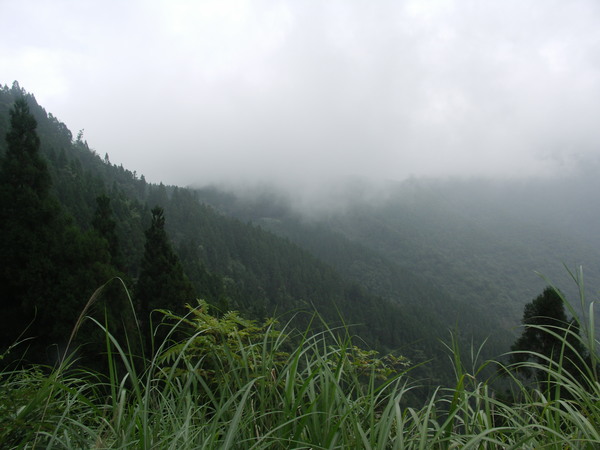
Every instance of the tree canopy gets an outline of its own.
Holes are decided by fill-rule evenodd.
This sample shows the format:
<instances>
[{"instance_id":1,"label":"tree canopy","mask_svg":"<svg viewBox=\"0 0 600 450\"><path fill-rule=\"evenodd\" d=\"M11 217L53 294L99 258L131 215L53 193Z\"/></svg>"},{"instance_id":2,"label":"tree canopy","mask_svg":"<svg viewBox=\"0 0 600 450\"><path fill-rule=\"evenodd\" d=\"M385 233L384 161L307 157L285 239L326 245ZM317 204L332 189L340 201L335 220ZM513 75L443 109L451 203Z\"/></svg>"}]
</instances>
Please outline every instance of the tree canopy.
<instances>
[{"instance_id":1,"label":"tree canopy","mask_svg":"<svg viewBox=\"0 0 600 450\"><path fill-rule=\"evenodd\" d=\"M568 367L575 360L575 353L584 354L580 342L575 337L579 332L578 323L573 319L567 320L564 303L560 293L554 287L546 287L542 293L532 301L525 305L522 321L524 328L521 335L512 346L511 362L517 363L533 357L539 364L547 365L550 360L557 361L563 353L564 367ZM528 376L532 375L530 370L524 370L523 373Z\"/></svg>"}]
</instances>

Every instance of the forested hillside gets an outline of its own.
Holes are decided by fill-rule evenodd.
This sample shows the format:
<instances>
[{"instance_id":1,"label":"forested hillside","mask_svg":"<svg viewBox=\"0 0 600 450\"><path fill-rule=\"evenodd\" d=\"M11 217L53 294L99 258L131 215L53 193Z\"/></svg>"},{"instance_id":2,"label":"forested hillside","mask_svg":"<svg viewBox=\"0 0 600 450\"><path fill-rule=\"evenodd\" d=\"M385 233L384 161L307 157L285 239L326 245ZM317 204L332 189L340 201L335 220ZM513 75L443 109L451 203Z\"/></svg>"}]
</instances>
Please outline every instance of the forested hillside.
<instances>
[{"instance_id":1,"label":"forested hillside","mask_svg":"<svg viewBox=\"0 0 600 450\"><path fill-rule=\"evenodd\" d=\"M576 299L563 263L572 268L581 263L589 276L586 284L594 290L600 257L594 237L594 211L568 199L585 196L591 179L551 184L411 180L390 187L377 201L367 201L360 195L323 213L300 209L277 191L263 190L260 195L240 195L217 188L192 189L148 183L142 175L111 163L108 152L102 156L89 147L81 131L75 138L67 126L37 104L34 97L16 85L0 89L0 134L5 137L11 128L10 111L16 99L23 97L36 121L40 150L49 178L43 203L56 219L38 221L18 239L26 241L36 234L46 247L24 246L5 251L5 260L14 260L13 270L34 259L54 268L46 274L53 282L23 283L36 299L27 305L28 319L12 321L9 314L3 334L3 346L10 345L35 315L46 335L55 341L64 341L92 292L115 275L123 279L137 305L137 312L163 307L183 310L183 304L203 297L219 311L234 309L249 317L260 318L273 315L304 328L316 310L332 325L346 322L365 345L406 355L414 362L432 360L424 371L434 384L450 375L439 339L447 339L449 329L457 329L463 346L488 339L483 356L496 356L507 350L514 337L523 306L547 283L534 272L542 273ZM113 287L104 297L110 316L117 316L127 299L120 288ZM24 214L17 196L3 189L6 218ZM159 290L149 280L171 286L148 303L141 300L143 293ZM162 283L146 274L164 272ZM0 142L0 153L6 157L8 141ZM152 257L153 249L161 247L161 255Z\"/></svg>"},{"instance_id":2,"label":"forested hillside","mask_svg":"<svg viewBox=\"0 0 600 450\"><path fill-rule=\"evenodd\" d=\"M456 325L480 341L490 335L488 350L497 354L506 348L520 319L524 304L536 296L549 282L559 286L576 305L579 301L577 287L567 272L583 265L589 292L596 292L600 285L600 248L596 231L600 224L593 203L598 181L587 173L566 174L561 178L522 180L413 180L392 184L374 194L364 187L335 203L330 201L331 207L317 210L295 202L293 196L280 195L265 188L252 194L207 187L197 190L204 200L227 213L260 225L292 240L330 264L346 277L359 283L371 292L415 310L442 325L442 330Z\"/></svg>"},{"instance_id":3,"label":"forested hillside","mask_svg":"<svg viewBox=\"0 0 600 450\"><path fill-rule=\"evenodd\" d=\"M540 179L527 182L503 181L413 181L400 184L385 202L375 206L361 205L329 220L328 225L351 239L379 252L402 267L411 267L455 297L488 314L495 313L504 327L514 326L520 316L524 303L535 296L548 282L556 283L576 304L578 292L564 265L572 270L581 265L585 270L588 289L595 292L600 286L600 251L596 235L584 231L600 225L592 216L595 190L589 179L574 175L560 179ZM582 192L586 195L565 195L565 191Z\"/></svg>"},{"instance_id":4,"label":"forested hillside","mask_svg":"<svg viewBox=\"0 0 600 450\"><path fill-rule=\"evenodd\" d=\"M183 299L193 303L194 297L203 298L222 311L235 309L250 317L276 316L283 322L292 319L297 326L305 327L316 310L333 326L346 322L365 345L387 351L396 350L418 362L433 358L432 383L440 382L448 373L437 338L446 331L437 314L428 315L426 300L433 295L443 298L443 293L416 283L405 301L391 301L383 296L368 292L368 283L353 279L300 247L257 226L228 217L199 201L195 192L184 188L147 183L143 176L111 163L108 154L101 156L91 149L80 131L75 138L66 126L36 103L33 95L27 93L16 84L0 88L0 134L4 136L11 130L11 110L21 97L38 125L27 132L40 137L39 157L49 177L42 196L58 218L50 222L39 218L30 229L21 229L18 221L4 221L4 227L20 228L20 240L26 241L37 233L44 245L16 249L8 240L3 243L9 261L16 253L24 261L45 261L50 269L31 267L24 271L19 263L11 266L25 277L13 293L6 291L2 298L19 297L22 304L3 303L5 320L12 323L2 335L4 349L16 340L22 327L33 338L30 355L48 355L48 343L63 345L88 299L97 287L115 276L120 276L130 290L138 313L148 313L147 309L166 307L183 309ZM143 284L152 278L152 258L163 261L166 282L174 290L168 300ZM109 316L129 321L123 309L126 299L118 286L104 293L104 304L108 306ZM19 209L25 204L4 190L4 202L12 205L5 212L7 217L14 213L28 219ZM0 145L2 159L10 156L10 146L4 141ZM154 300L146 300L142 292L155 292ZM171 303L176 297L182 299L176 306ZM46 228L56 221L55 229ZM125 330L133 324L123 323Z\"/></svg>"}]
</instances>

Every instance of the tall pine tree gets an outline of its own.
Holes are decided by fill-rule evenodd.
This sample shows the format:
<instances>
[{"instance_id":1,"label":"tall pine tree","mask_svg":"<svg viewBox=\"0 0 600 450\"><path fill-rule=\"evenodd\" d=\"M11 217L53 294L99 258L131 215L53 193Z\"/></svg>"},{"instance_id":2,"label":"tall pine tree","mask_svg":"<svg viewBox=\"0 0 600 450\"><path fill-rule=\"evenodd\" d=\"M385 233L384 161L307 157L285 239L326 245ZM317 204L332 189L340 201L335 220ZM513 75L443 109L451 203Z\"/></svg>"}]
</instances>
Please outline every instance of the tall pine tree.
<instances>
[{"instance_id":1,"label":"tall pine tree","mask_svg":"<svg viewBox=\"0 0 600 450\"><path fill-rule=\"evenodd\" d=\"M135 288L135 296L141 323L147 323L150 313L155 309L167 309L177 313L185 313L184 305L193 300L195 296L193 287L183 270L182 266L169 241L165 228L165 219L163 209L157 206L152 211L151 227L147 228L144 255L141 262L141 271Z\"/></svg>"},{"instance_id":2,"label":"tall pine tree","mask_svg":"<svg viewBox=\"0 0 600 450\"><path fill-rule=\"evenodd\" d=\"M26 98L20 97L10 112L10 129L6 136L7 150L0 163L0 255L0 287L2 294L2 308L0 329L2 346L10 345L37 315L39 319L35 326L43 335L49 326L44 304L47 300L48 286L56 280L57 272L53 256L57 251L57 234L61 235L65 224L58 204L50 194L51 180L45 162L39 154L40 141L36 132L37 122L30 113Z\"/></svg>"}]
</instances>

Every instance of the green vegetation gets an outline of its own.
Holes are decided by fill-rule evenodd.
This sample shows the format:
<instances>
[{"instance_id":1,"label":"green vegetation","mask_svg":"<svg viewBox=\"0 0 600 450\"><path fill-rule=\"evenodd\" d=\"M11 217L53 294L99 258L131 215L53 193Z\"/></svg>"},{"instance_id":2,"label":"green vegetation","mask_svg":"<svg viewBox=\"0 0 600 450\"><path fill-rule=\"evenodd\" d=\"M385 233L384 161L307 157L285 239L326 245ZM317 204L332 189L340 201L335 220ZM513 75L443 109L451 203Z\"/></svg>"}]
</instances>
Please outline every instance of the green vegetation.
<instances>
[{"instance_id":1,"label":"green vegetation","mask_svg":"<svg viewBox=\"0 0 600 450\"><path fill-rule=\"evenodd\" d=\"M412 366L403 358L384 359L355 347L345 329L330 329L314 334L299 334L286 326L277 331L273 320L260 324L231 312L220 317L210 314L202 301L183 318L165 313L166 338L154 355L140 365L134 361L128 347L111 335L101 323L95 322L105 333L109 375L104 376L76 367L73 360L53 369L35 366L12 371L5 369L0 375L0 446L7 448L269 448L593 448L600 444L600 386L597 375L598 353L592 316L575 318L583 331L582 337L567 329L538 325L546 332L575 339L585 355L578 355L576 374L566 368L562 359L549 359L543 365L531 358L506 366L496 362L477 360L481 348L473 348L468 358L463 357L454 338L448 346L455 373L454 388L440 388L421 406L412 406L405 401L418 382L408 378ZM493 363L508 375L512 393L509 401L496 394L483 369ZM539 372L545 382L523 383L518 374L523 366ZM177 342L170 339L181 332L186 336ZM562 338L562 348L569 346L568 339Z\"/></svg>"},{"instance_id":2,"label":"green vegetation","mask_svg":"<svg viewBox=\"0 0 600 450\"><path fill-rule=\"evenodd\" d=\"M538 364L544 364L548 361L557 362L560 358L564 366L568 367L570 372L574 373L579 362L578 357L585 354L579 338L579 323L574 319L567 321L564 305L564 299L561 293L552 287L548 287L536 299L525 305L522 322L524 326L524 330L512 347L511 362L516 363L532 357ZM534 376L529 371L524 370L527 375ZM538 373L538 379L544 375Z\"/></svg>"},{"instance_id":3,"label":"green vegetation","mask_svg":"<svg viewBox=\"0 0 600 450\"><path fill-rule=\"evenodd\" d=\"M459 214L449 215L423 201L386 209L357 207L323 222L304 223L274 203L221 207L231 199L220 200L219 212L199 200L208 193L151 183L92 151L80 131L77 137L16 84L0 90L0 167L0 298L0 447L47 448L463 448L592 447L599 443L600 397L594 303L587 304L581 287L581 305L573 308L556 289L548 289L525 308L523 333L507 356L497 359L514 337L500 331L517 323L511 319L516 306L497 294L497 286L511 279L505 270L493 283L461 267L469 262L501 268L503 248L492 227L464 228ZM437 342L450 328L455 330L446 349ZM247 221L254 221L280 234L283 238ZM423 246L422 234L435 236ZM485 346L473 347L472 342L487 342Z\"/></svg>"},{"instance_id":4,"label":"green vegetation","mask_svg":"<svg viewBox=\"0 0 600 450\"><path fill-rule=\"evenodd\" d=\"M10 113L10 128L6 135L7 150L0 160L0 233L0 256L3 262L0 268L0 347L4 348L23 332L23 338L30 338L30 349L27 358L35 362L56 360L56 348L50 350L47 344L64 345L83 303L79 295L89 296L96 287L119 272L111 265L107 242L92 230L83 231L75 225L51 192L51 179L45 161L39 152L40 142L36 132L37 122L31 114L25 97L18 96ZM114 312L118 307L115 300L109 309Z\"/></svg>"}]
</instances>

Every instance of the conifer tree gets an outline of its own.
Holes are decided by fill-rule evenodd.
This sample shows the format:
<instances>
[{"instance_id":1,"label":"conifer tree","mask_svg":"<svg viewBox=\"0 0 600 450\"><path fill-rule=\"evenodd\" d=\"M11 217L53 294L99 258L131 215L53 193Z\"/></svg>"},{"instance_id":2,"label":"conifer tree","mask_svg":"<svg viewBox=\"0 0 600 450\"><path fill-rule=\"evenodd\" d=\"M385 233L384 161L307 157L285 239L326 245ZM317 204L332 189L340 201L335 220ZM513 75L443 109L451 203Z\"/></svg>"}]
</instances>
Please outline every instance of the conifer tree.
<instances>
[{"instance_id":1,"label":"conifer tree","mask_svg":"<svg viewBox=\"0 0 600 450\"><path fill-rule=\"evenodd\" d=\"M37 122L30 113L26 98L20 97L10 112L10 123L11 127L6 136L7 150L0 163L0 258L0 288L2 293L1 334L2 346L7 346L20 334L33 319L37 312L43 322L43 304L47 294L47 288L56 278L56 266L52 256L56 254L57 236L64 226L58 204L50 194L51 180L45 162L39 154L40 141L36 132Z\"/></svg>"},{"instance_id":2,"label":"conifer tree","mask_svg":"<svg viewBox=\"0 0 600 450\"><path fill-rule=\"evenodd\" d=\"M188 278L184 273L182 266L169 241L165 228L165 219L163 209L157 206L152 210L151 226L147 229L144 255L141 262L141 271L136 286L135 295L141 320L143 323L147 321L152 310L157 309L167 309L177 313L185 312L185 303L194 300L194 290Z\"/></svg>"},{"instance_id":3,"label":"conifer tree","mask_svg":"<svg viewBox=\"0 0 600 450\"><path fill-rule=\"evenodd\" d=\"M540 364L547 365L547 358L554 361L558 361L563 351L563 367L568 369L572 368L572 364L576 359L575 353L583 355L584 351L580 342L574 335L579 335L578 323L573 319L567 320L563 302L560 294L553 287L546 287L542 294L531 302L525 305L522 321L524 328L522 334L511 347L512 352L528 352L526 353L512 353L511 362L516 363L528 359L533 355L542 355L532 357ZM526 368L523 373L528 376L534 375ZM568 334L567 330L573 332ZM565 345L566 341L570 345Z\"/></svg>"}]
</instances>

